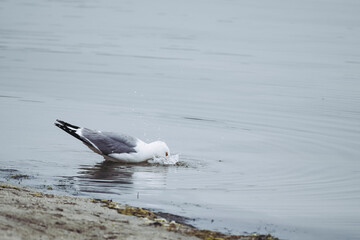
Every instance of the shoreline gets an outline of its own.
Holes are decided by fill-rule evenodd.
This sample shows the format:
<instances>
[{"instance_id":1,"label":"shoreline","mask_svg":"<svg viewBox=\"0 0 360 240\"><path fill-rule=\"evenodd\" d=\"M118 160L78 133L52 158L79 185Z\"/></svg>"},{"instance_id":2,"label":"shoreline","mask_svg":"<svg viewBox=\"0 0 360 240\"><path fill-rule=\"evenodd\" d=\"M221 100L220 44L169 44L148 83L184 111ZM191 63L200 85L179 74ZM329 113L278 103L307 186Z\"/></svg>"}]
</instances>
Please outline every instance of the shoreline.
<instances>
[{"instance_id":1,"label":"shoreline","mask_svg":"<svg viewBox=\"0 0 360 240\"><path fill-rule=\"evenodd\" d=\"M4 239L12 240L17 239L136 239L182 239L186 240L205 239L219 239L260 240L275 240L276 238L270 235L228 235L221 233L208 230L201 230L186 224L179 223L177 216L164 213L158 213L145 209L132 207L108 200L86 198L82 197L68 196L37 192L36 190L27 187L12 185L0 181L0 230Z\"/></svg>"}]
</instances>

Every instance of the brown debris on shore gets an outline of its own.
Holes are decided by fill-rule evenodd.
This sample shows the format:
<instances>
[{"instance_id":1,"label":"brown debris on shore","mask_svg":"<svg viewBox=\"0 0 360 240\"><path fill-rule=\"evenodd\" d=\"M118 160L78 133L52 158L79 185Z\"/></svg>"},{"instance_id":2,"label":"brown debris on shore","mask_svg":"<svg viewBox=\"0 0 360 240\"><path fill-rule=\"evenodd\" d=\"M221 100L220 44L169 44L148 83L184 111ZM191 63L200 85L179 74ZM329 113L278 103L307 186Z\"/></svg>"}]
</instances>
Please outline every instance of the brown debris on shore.
<instances>
[{"instance_id":1,"label":"brown debris on shore","mask_svg":"<svg viewBox=\"0 0 360 240\"><path fill-rule=\"evenodd\" d=\"M174 221L165 219L156 213L149 210L124 205L108 200L92 199L77 197L65 196L35 192L26 188L0 183L0 230L2 238L10 240L17 239L135 239L193 239L220 240L224 239L255 240L276 240L270 235L252 235L248 236L234 235L227 235L222 233L205 230L200 230L190 226L178 223Z\"/></svg>"}]
</instances>

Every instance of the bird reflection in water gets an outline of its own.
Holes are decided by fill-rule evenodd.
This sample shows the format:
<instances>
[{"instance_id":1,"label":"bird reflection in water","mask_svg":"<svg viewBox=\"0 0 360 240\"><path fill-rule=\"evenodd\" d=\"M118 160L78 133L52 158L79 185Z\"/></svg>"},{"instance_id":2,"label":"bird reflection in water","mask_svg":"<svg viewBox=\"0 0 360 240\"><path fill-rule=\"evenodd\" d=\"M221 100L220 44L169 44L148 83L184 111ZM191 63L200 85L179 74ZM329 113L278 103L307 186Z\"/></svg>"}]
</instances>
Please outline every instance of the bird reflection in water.
<instances>
[{"instance_id":1,"label":"bird reflection in water","mask_svg":"<svg viewBox=\"0 0 360 240\"><path fill-rule=\"evenodd\" d=\"M80 169L78 178L86 179L93 182L106 182L120 184L132 184L131 178L133 174L132 165L126 165L119 163L108 161L104 161L93 166L87 165L82 165Z\"/></svg>"},{"instance_id":2,"label":"bird reflection in water","mask_svg":"<svg viewBox=\"0 0 360 240\"><path fill-rule=\"evenodd\" d=\"M105 160L92 166L88 165L82 165L76 177L78 181L78 185L80 192L104 193L109 194L123 194L130 191L134 191L135 188L139 190L138 188L148 187L155 188L163 186L166 181L167 170L168 168L164 166L155 166L149 163L137 164L127 164L114 162Z\"/></svg>"}]
</instances>

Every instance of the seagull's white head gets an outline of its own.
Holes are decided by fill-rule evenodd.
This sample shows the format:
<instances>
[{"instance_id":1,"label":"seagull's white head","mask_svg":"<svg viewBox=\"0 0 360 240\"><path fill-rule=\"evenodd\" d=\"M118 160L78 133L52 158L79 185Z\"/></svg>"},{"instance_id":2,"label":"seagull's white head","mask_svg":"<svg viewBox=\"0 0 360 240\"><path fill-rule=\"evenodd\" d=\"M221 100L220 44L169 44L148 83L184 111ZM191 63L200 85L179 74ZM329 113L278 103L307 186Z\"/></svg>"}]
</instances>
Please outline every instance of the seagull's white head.
<instances>
[{"instance_id":1,"label":"seagull's white head","mask_svg":"<svg viewBox=\"0 0 360 240\"><path fill-rule=\"evenodd\" d=\"M152 143L153 155L156 157L166 157L170 156L170 152L169 148L165 142L160 141L156 141Z\"/></svg>"}]
</instances>

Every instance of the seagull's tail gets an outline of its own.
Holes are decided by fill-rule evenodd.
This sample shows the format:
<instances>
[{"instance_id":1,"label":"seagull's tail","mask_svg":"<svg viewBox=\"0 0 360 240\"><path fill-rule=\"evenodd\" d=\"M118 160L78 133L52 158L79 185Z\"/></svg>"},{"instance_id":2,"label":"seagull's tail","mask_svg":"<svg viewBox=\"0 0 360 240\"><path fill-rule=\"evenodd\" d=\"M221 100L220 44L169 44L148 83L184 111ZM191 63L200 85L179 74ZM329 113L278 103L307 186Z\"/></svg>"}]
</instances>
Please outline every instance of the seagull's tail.
<instances>
[{"instance_id":1,"label":"seagull's tail","mask_svg":"<svg viewBox=\"0 0 360 240\"><path fill-rule=\"evenodd\" d=\"M55 125L69 134L82 141L85 142L76 132L76 130L80 128L80 127L70 124L61 120L58 120L58 118L54 124L56 124Z\"/></svg>"}]
</instances>

